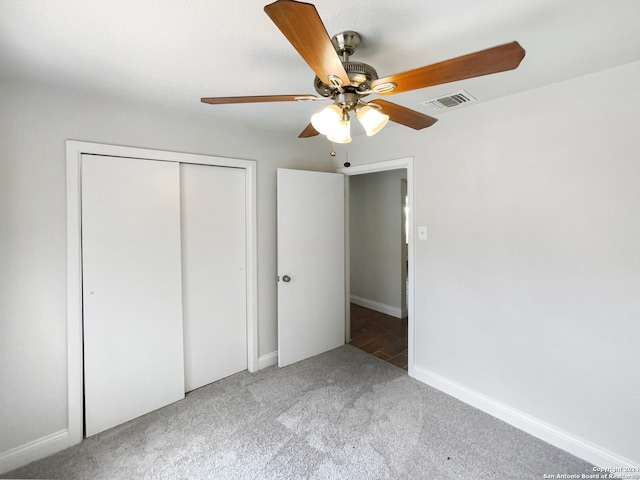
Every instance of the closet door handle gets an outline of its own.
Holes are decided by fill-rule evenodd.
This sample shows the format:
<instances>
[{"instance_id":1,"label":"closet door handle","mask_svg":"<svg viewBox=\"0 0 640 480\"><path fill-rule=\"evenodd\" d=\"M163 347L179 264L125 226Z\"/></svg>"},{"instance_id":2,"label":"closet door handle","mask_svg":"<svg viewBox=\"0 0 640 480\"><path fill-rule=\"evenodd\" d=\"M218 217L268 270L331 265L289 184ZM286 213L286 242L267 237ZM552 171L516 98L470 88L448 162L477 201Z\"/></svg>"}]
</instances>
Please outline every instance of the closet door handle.
<instances>
[{"instance_id":1,"label":"closet door handle","mask_svg":"<svg viewBox=\"0 0 640 480\"><path fill-rule=\"evenodd\" d=\"M291 281L291 277L287 275L284 275L282 278L283 282L288 283Z\"/></svg>"}]
</instances>

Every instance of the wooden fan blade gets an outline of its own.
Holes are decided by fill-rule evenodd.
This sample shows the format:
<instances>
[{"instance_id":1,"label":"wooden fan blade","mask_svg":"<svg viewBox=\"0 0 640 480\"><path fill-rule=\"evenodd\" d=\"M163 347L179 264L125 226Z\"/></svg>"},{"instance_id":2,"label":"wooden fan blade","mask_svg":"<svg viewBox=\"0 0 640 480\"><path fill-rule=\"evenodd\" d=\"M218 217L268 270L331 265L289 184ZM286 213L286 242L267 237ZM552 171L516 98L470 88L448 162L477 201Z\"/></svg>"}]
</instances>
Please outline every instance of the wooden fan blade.
<instances>
[{"instance_id":1,"label":"wooden fan blade","mask_svg":"<svg viewBox=\"0 0 640 480\"><path fill-rule=\"evenodd\" d=\"M389 116L391 121L407 126L414 129L419 130L430 126L437 122L438 119L390 102L385 100L377 99L369 102L369 104L377 105L381 107L381 112Z\"/></svg>"},{"instance_id":2,"label":"wooden fan blade","mask_svg":"<svg viewBox=\"0 0 640 480\"><path fill-rule=\"evenodd\" d=\"M312 125L311 122L300 134L298 138L307 138L319 135L319 134Z\"/></svg>"},{"instance_id":3,"label":"wooden fan blade","mask_svg":"<svg viewBox=\"0 0 640 480\"><path fill-rule=\"evenodd\" d=\"M350 84L350 80L345 70L317 11L313 4L287 0L279 0L263 8L267 14L320 79L331 86L330 75L336 76L342 81L342 85L346 86Z\"/></svg>"},{"instance_id":4,"label":"wooden fan blade","mask_svg":"<svg viewBox=\"0 0 640 480\"><path fill-rule=\"evenodd\" d=\"M394 83L398 86L390 91L385 91L376 92L383 95L394 94L460 80L516 69L525 55L525 51L518 42L514 42L498 46L431 65L377 79L370 85L373 90L378 86L387 83Z\"/></svg>"},{"instance_id":5,"label":"wooden fan blade","mask_svg":"<svg viewBox=\"0 0 640 480\"><path fill-rule=\"evenodd\" d=\"M257 96L247 96L225 97L219 97L201 98L201 102L211 104L224 104L247 103L276 102L303 100L312 100L318 98L317 96L306 94L301 94L299 95L279 95Z\"/></svg>"}]
</instances>

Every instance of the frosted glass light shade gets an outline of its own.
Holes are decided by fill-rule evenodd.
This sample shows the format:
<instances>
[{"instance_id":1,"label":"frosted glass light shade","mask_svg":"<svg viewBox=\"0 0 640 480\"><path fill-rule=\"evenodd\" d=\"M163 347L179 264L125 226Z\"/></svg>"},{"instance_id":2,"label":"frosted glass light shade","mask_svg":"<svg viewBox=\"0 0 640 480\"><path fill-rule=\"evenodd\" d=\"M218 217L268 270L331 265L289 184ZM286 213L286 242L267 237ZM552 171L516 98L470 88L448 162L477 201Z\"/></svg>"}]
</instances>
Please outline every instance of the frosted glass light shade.
<instances>
[{"instance_id":1,"label":"frosted glass light shade","mask_svg":"<svg viewBox=\"0 0 640 480\"><path fill-rule=\"evenodd\" d=\"M332 104L316 114L312 115L311 122L313 128L321 134L328 135L336 128L342 117L342 110L338 105Z\"/></svg>"},{"instance_id":2,"label":"frosted glass light shade","mask_svg":"<svg viewBox=\"0 0 640 480\"><path fill-rule=\"evenodd\" d=\"M366 105L357 110L357 117L364 128L368 137L374 135L378 132L385 126L389 119L389 116L381 113L376 109Z\"/></svg>"},{"instance_id":3,"label":"frosted glass light shade","mask_svg":"<svg viewBox=\"0 0 640 480\"><path fill-rule=\"evenodd\" d=\"M346 120L340 120L337 125L332 132L327 135L328 140L337 143L349 143L352 139L350 135L350 122L347 116Z\"/></svg>"}]
</instances>

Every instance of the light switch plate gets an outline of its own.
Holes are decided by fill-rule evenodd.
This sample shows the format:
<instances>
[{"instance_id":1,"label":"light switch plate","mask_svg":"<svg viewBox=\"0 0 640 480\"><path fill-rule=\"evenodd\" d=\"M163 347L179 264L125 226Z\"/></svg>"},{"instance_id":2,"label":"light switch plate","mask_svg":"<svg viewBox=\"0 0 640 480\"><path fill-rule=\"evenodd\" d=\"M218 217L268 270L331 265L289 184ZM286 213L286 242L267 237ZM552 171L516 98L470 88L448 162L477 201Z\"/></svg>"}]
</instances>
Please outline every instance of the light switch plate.
<instances>
[{"instance_id":1,"label":"light switch plate","mask_svg":"<svg viewBox=\"0 0 640 480\"><path fill-rule=\"evenodd\" d=\"M418 239L421 240L426 240L427 238L427 227L425 226L419 226L418 229Z\"/></svg>"}]
</instances>

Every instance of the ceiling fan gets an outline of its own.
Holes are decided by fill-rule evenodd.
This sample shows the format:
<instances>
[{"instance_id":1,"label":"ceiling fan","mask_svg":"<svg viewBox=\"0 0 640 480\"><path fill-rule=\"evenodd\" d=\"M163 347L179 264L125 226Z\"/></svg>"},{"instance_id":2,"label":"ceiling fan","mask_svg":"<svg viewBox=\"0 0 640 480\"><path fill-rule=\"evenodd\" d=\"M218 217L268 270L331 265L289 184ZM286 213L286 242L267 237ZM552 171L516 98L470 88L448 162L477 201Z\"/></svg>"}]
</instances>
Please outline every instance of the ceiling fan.
<instances>
[{"instance_id":1,"label":"ceiling fan","mask_svg":"<svg viewBox=\"0 0 640 480\"><path fill-rule=\"evenodd\" d=\"M389 95L514 69L518 67L525 54L525 50L517 42L513 42L408 71L379 78L375 69L367 64L348 60L360 43L361 37L356 31L345 31L330 38L314 5L293 0L278 0L263 9L316 74L314 83L316 91L320 96L306 94L253 96L217 97L201 98L202 103L221 104L324 100L333 100L331 105L312 116L311 122L298 137L305 138L323 134L331 141L339 143L351 142L349 113L354 112L369 136L378 132L389 120L419 130L433 125L438 119L379 98L365 102L363 98L371 94Z\"/></svg>"}]
</instances>

